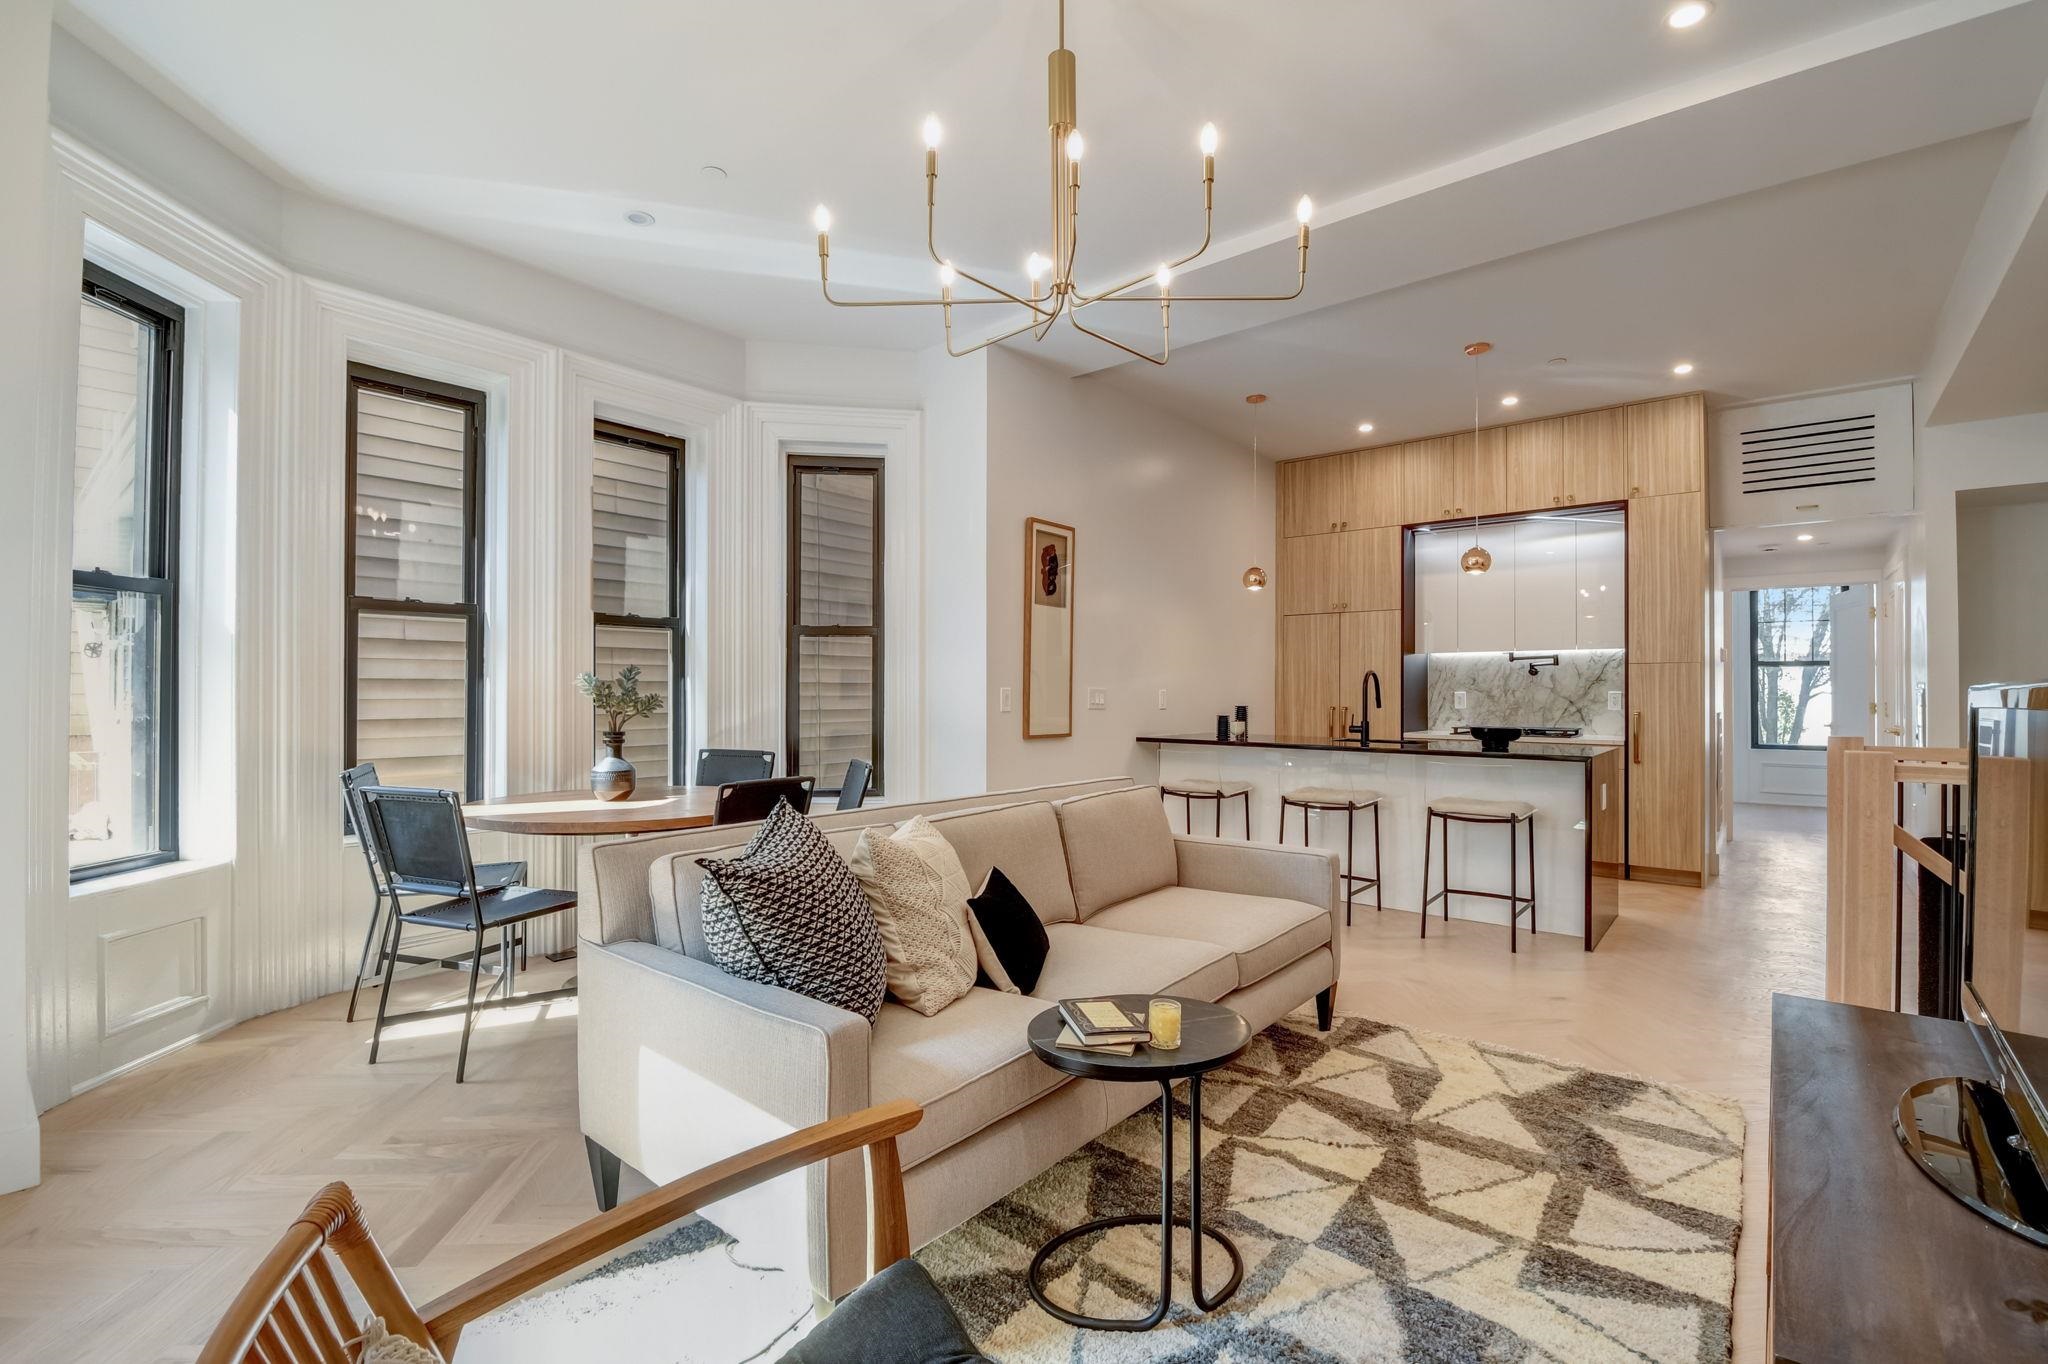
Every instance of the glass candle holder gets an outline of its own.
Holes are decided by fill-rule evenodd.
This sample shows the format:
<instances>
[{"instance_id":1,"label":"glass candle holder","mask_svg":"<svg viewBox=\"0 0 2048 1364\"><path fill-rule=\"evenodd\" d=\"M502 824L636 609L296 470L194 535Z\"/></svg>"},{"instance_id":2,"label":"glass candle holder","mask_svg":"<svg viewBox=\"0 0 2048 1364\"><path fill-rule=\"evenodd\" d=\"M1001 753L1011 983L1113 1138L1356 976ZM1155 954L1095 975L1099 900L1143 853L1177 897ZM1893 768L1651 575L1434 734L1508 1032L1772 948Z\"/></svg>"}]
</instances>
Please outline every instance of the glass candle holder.
<instances>
[{"instance_id":1,"label":"glass candle holder","mask_svg":"<svg viewBox=\"0 0 2048 1364\"><path fill-rule=\"evenodd\" d=\"M1150 1044L1153 1048L1169 1050L1178 1048L1181 1044L1182 1012L1180 1001L1173 999L1152 999L1148 1007L1148 1026L1151 1036Z\"/></svg>"}]
</instances>

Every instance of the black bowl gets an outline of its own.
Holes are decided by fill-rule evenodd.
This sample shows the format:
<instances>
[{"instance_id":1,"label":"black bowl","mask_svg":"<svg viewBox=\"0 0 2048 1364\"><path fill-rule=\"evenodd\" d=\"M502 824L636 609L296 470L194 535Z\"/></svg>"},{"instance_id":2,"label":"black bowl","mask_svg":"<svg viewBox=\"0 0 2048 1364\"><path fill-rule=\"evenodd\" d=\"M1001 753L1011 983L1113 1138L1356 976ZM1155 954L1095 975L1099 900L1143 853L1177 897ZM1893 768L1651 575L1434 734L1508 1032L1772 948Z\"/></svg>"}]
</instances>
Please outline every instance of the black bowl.
<instances>
[{"instance_id":1,"label":"black bowl","mask_svg":"<svg viewBox=\"0 0 2048 1364\"><path fill-rule=\"evenodd\" d=\"M1483 752L1507 752L1514 741L1522 737L1524 730L1518 727L1474 726L1469 730L1472 737L1479 741Z\"/></svg>"}]
</instances>

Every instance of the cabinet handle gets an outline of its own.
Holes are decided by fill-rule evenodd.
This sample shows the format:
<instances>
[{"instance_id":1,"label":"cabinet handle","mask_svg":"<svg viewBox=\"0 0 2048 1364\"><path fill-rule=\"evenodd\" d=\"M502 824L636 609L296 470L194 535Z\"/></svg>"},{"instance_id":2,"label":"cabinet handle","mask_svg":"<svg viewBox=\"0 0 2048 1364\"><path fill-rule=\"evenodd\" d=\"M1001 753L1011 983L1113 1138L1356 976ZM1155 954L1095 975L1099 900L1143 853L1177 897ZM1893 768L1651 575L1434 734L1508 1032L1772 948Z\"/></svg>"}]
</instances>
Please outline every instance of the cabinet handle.
<instances>
[{"instance_id":1,"label":"cabinet handle","mask_svg":"<svg viewBox=\"0 0 2048 1364\"><path fill-rule=\"evenodd\" d=\"M1561 505L1563 501L1563 497L1554 495L1551 500L1552 500L1553 505Z\"/></svg>"},{"instance_id":2,"label":"cabinet handle","mask_svg":"<svg viewBox=\"0 0 2048 1364\"><path fill-rule=\"evenodd\" d=\"M1338 529L1338 523L1332 522L1334 523L1330 523L1330 530L1333 532Z\"/></svg>"},{"instance_id":3,"label":"cabinet handle","mask_svg":"<svg viewBox=\"0 0 2048 1364\"><path fill-rule=\"evenodd\" d=\"M1335 738L1335 706L1331 706L1326 709L1326 738Z\"/></svg>"},{"instance_id":4,"label":"cabinet handle","mask_svg":"<svg viewBox=\"0 0 2048 1364\"><path fill-rule=\"evenodd\" d=\"M1340 527L1348 530L1348 520L1340 522Z\"/></svg>"},{"instance_id":5,"label":"cabinet handle","mask_svg":"<svg viewBox=\"0 0 2048 1364\"><path fill-rule=\"evenodd\" d=\"M1632 486L1630 492L1630 496L1641 496L1641 491L1640 486Z\"/></svg>"},{"instance_id":6,"label":"cabinet handle","mask_svg":"<svg viewBox=\"0 0 2048 1364\"><path fill-rule=\"evenodd\" d=\"M1642 718L1642 712L1638 710L1633 712L1630 741L1632 764L1641 765L1642 761L1642 736L1641 732Z\"/></svg>"}]
</instances>

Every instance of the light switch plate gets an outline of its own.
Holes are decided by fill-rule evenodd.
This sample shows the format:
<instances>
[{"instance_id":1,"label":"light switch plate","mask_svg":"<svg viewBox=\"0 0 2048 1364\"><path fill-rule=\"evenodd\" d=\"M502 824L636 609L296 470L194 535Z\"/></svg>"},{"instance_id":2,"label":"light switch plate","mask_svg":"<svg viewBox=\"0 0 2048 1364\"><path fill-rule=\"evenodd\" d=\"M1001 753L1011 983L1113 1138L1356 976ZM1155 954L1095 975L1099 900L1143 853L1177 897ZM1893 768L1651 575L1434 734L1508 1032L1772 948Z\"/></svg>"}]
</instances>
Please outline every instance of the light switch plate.
<instances>
[{"instance_id":1,"label":"light switch plate","mask_svg":"<svg viewBox=\"0 0 2048 1364\"><path fill-rule=\"evenodd\" d=\"M1102 688L1088 688L1087 693L1087 707L1091 710L1101 710L1106 709L1106 690Z\"/></svg>"},{"instance_id":2,"label":"light switch plate","mask_svg":"<svg viewBox=\"0 0 2048 1364\"><path fill-rule=\"evenodd\" d=\"M1454 695L1454 708L1463 710L1468 708L1468 692L1464 690L1455 690Z\"/></svg>"},{"instance_id":3,"label":"light switch plate","mask_svg":"<svg viewBox=\"0 0 2048 1364\"><path fill-rule=\"evenodd\" d=\"M1608 690L1607 695L1607 709L1611 712L1619 712L1623 710L1624 704L1624 693L1620 690Z\"/></svg>"},{"instance_id":4,"label":"light switch plate","mask_svg":"<svg viewBox=\"0 0 2048 1364\"><path fill-rule=\"evenodd\" d=\"M998 709L1000 713L1010 713L1013 708L1013 689L1007 685L998 689Z\"/></svg>"},{"instance_id":5,"label":"light switch plate","mask_svg":"<svg viewBox=\"0 0 2048 1364\"><path fill-rule=\"evenodd\" d=\"M1167 692L1165 688L1160 688L1157 694L1157 709L1163 711L1168 708Z\"/></svg>"}]
</instances>

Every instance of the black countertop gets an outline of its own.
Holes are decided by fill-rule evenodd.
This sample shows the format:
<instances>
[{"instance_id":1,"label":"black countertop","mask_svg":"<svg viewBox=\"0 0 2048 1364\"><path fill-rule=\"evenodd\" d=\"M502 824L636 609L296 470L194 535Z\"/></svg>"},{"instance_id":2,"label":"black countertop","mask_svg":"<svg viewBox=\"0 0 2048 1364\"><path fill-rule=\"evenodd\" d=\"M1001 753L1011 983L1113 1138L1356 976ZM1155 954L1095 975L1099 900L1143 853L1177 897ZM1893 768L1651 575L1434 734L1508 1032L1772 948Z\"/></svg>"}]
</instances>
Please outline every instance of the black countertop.
<instances>
[{"instance_id":1,"label":"black countertop","mask_svg":"<svg viewBox=\"0 0 2048 1364\"><path fill-rule=\"evenodd\" d=\"M1539 761L1588 763L1616 751L1612 743L1585 744L1566 740L1526 740L1509 752L1484 752L1468 739L1452 740L1376 739L1366 748L1356 742L1317 737L1253 735L1241 740L1219 740L1211 734L1139 736L1135 742L1225 748L1254 748L1397 756L1403 755L1468 758L1490 761Z\"/></svg>"}]
</instances>

